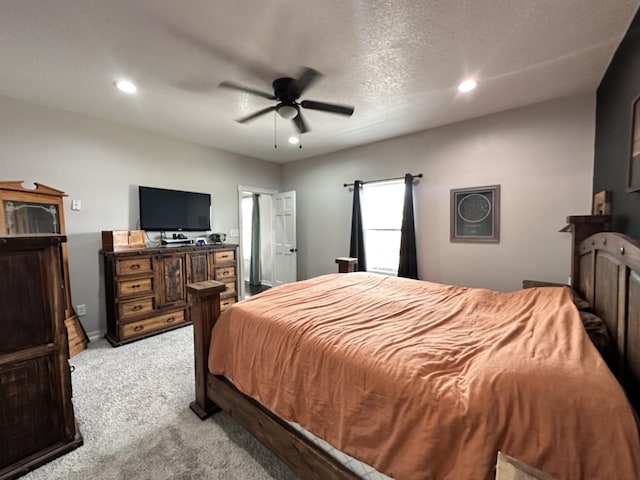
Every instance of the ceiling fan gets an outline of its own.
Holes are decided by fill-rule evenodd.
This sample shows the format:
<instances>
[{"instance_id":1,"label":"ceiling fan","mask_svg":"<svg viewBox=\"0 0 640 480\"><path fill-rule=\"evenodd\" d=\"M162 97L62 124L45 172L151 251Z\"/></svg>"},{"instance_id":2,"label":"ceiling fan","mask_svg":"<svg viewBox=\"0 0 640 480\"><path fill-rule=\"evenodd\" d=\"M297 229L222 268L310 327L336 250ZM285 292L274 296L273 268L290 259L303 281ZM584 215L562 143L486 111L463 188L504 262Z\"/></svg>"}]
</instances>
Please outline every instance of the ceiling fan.
<instances>
[{"instance_id":1,"label":"ceiling fan","mask_svg":"<svg viewBox=\"0 0 640 480\"><path fill-rule=\"evenodd\" d=\"M282 77L272 82L273 94L236 84L232 82L224 81L220 83L219 87L250 93L271 100L278 100L277 104L263 109L245 117L236 120L240 123L244 123L275 110L283 119L291 119L301 134L308 132L309 128L302 115L300 108L321 111L349 116L353 115L354 107L308 100L297 101L300 97L311 84L321 76L318 71L304 66L298 78Z\"/></svg>"}]
</instances>

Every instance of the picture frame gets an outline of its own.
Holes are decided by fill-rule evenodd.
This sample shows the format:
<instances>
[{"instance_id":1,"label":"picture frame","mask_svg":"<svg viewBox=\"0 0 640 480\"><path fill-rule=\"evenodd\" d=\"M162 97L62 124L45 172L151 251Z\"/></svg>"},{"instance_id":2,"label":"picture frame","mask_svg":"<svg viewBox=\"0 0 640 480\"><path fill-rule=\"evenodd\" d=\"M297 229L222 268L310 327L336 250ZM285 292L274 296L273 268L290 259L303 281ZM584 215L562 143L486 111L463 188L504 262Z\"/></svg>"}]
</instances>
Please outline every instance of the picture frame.
<instances>
[{"instance_id":1,"label":"picture frame","mask_svg":"<svg viewBox=\"0 0 640 480\"><path fill-rule=\"evenodd\" d=\"M632 105L631 126L631 137L627 176L627 192L640 191L640 97L635 99Z\"/></svg>"},{"instance_id":2,"label":"picture frame","mask_svg":"<svg viewBox=\"0 0 640 480\"><path fill-rule=\"evenodd\" d=\"M452 189L450 199L451 220L450 225L450 242L481 243L498 243L500 238L500 184L477 187Z\"/></svg>"}]
</instances>

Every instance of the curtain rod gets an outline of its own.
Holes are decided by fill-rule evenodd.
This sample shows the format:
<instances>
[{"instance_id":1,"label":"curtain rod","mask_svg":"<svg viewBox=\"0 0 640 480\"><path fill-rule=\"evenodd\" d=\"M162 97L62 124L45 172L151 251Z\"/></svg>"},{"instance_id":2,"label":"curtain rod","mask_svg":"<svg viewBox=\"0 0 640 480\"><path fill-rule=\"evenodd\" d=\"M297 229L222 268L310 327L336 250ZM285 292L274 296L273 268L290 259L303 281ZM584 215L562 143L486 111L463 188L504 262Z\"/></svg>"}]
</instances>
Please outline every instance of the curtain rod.
<instances>
[{"instance_id":1,"label":"curtain rod","mask_svg":"<svg viewBox=\"0 0 640 480\"><path fill-rule=\"evenodd\" d=\"M383 182L389 181L400 180L404 180L405 176L402 177L390 178L378 180L365 181L361 182L363 184ZM350 187L354 186L354 182L349 184L346 183L342 185L345 187ZM415 178L422 178L423 174L422 173L415 175L411 175Z\"/></svg>"}]
</instances>

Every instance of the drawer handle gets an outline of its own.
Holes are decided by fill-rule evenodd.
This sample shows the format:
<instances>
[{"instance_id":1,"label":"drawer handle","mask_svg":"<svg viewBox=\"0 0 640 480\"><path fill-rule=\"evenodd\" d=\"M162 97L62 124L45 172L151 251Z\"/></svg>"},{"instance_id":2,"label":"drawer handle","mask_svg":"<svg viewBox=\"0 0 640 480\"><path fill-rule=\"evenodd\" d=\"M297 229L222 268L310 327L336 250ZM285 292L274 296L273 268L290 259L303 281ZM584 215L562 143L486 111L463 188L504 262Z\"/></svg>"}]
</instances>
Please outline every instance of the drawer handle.
<instances>
[{"instance_id":1,"label":"drawer handle","mask_svg":"<svg viewBox=\"0 0 640 480\"><path fill-rule=\"evenodd\" d=\"M229 274L229 271L228 270L224 270L223 273L224 277L225 276Z\"/></svg>"},{"instance_id":2,"label":"drawer handle","mask_svg":"<svg viewBox=\"0 0 640 480\"><path fill-rule=\"evenodd\" d=\"M143 307L142 305L136 305L131 308L132 311L138 311L144 308Z\"/></svg>"},{"instance_id":3,"label":"drawer handle","mask_svg":"<svg viewBox=\"0 0 640 480\"><path fill-rule=\"evenodd\" d=\"M140 325L136 325L138 326L135 326L133 330L136 332L141 331L144 329L144 326Z\"/></svg>"},{"instance_id":4,"label":"drawer handle","mask_svg":"<svg viewBox=\"0 0 640 480\"><path fill-rule=\"evenodd\" d=\"M166 323L173 323L176 319L176 318L172 316L172 317L167 318Z\"/></svg>"},{"instance_id":5,"label":"drawer handle","mask_svg":"<svg viewBox=\"0 0 640 480\"><path fill-rule=\"evenodd\" d=\"M141 288L142 285L138 284L134 284L136 285L131 285L130 289L131 288L133 289L140 288Z\"/></svg>"},{"instance_id":6,"label":"drawer handle","mask_svg":"<svg viewBox=\"0 0 640 480\"><path fill-rule=\"evenodd\" d=\"M136 270L141 268L142 267L138 264L134 264L130 266L131 271L132 270Z\"/></svg>"}]
</instances>

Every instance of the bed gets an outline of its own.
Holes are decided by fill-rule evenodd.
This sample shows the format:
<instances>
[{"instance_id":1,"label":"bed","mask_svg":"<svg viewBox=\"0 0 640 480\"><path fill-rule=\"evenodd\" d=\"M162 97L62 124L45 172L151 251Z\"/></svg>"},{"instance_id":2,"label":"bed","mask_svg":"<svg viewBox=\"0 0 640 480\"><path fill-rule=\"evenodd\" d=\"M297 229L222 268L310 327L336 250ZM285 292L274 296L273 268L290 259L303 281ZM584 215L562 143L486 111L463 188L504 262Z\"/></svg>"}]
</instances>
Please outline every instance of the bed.
<instances>
[{"instance_id":1,"label":"bed","mask_svg":"<svg viewBox=\"0 0 640 480\"><path fill-rule=\"evenodd\" d=\"M194 326L196 398L190 407L203 419L221 409L226 411L304 479L355 479L359 477L286 421L292 419L330 443L396 478L492 478L497 448L559 478L613 478L638 478L640 447L632 410L620 385L624 387L631 405L638 407L640 363L640 245L617 233L592 233L593 222L580 223L574 218L573 274L575 289L595 314L603 319L616 348L609 362L615 378L581 328L580 317L568 288L540 287L506 294L399 279L384 281L365 274L335 274L302 282L240 304L220 317L218 296L224 287L212 281L189 285ZM374 335L367 325L356 322L347 307L349 303L362 306L384 329L395 322L404 330L430 325L427 337L443 337L447 347L438 354L431 347L417 352L419 364L411 366L413 344L405 344L405 336L386 330L384 335L395 347L389 352L367 338ZM346 290L348 299L334 314L346 313L347 326L337 327L329 337L330 351L338 351L340 340L350 345L348 357L309 359L297 355L284 362L268 357L273 352L296 350L296 355L322 347L320 332L331 327L334 313L326 309L340 290ZM291 323L286 304L306 304L302 335L258 327L241 317L241 304L247 305L247 316L259 322L272 315ZM432 318L442 302L458 299L457 310L467 310L464 316L448 314L459 327ZM375 296L390 299L391 310L406 310L415 321L399 320L372 303ZM341 364L357 363L353 357L373 357L374 370L344 373ZM459 375L442 376L433 372L471 369L475 373L462 382ZM394 381L408 373L417 391ZM314 401L322 396L310 390L316 384L329 394L329 400ZM427 308L407 292L415 288L417 296L433 300ZM490 372L488 384L475 382L486 374L474 369L481 365ZM388 363L404 365L403 375L387 368ZM499 370L514 357L519 369ZM554 312L553 321L538 306L545 303ZM354 343L359 335L377 354ZM264 371L288 372L267 381ZM521 381L512 379L530 369L523 390ZM384 296L379 294L383 282L394 285ZM543 360L541 374L528 356ZM344 388L364 391L363 398L356 398ZM270 335L286 340L272 345L266 341ZM502 396L518 398L516 405L502 402ZM375 424L358 428L368 417L376 418ZM462 404L463 413L455 413L450 402ZM314 312L321 313L318 325L309 321ZM454 338L448 344L442 333L449 330ZM303 382L289 386L281 376ZM352 403L330 401L344 395ZM550 333L554 340L543 344L541 338ZM487 337L484 350L474 347ZM423 369L422 363L437 365L434 369ZM260 337L252 346L242 342ZM300 301L305 296L324 301ZM429 309L432 317L420 318ZM299 367L289 371L280 365ZM329 365L326 371L313 365ZM482 396L489 404L476 402ZM424 398L438 398L422 404ZM512 338L524 343L510 344ZM368 395L377 401L363 400Z\"/></svg>"}]
</instances>

